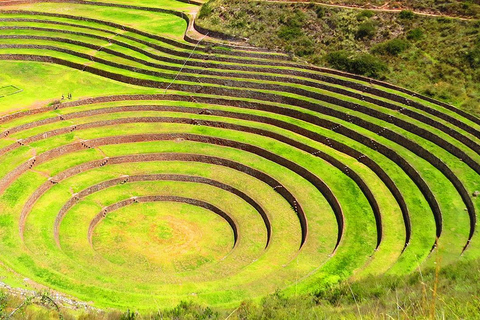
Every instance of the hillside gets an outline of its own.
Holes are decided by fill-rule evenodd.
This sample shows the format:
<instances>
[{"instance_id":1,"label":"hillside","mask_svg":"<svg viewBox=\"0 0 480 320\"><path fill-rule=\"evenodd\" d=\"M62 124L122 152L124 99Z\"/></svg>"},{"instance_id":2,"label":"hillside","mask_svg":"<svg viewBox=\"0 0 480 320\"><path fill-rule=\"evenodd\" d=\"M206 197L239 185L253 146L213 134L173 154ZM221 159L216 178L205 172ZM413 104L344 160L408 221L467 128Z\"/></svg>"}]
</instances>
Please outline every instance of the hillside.
<instances>
[{"instance_id":1,"label":"hillside","mask_svg":"<svg viewBox=\"0 0 480 320\"><path fill-rule=\"evenodd\" d=\"M10 319L34 319L38 320L49 319L112 320L118 319L131 320L161 320L196 319L209 320L220 319L241 320L259 320L264 319L281 320L285 319L300 320L335 319L417 319L478 319L480 260L467 262L459 262L437 270L433 269L419 270L408 276L381 276L371 277L361 281L346 283L328 288L310 295L286 296L279 292L266 296L259 301L245 300L237 307L228 309L209 307L189 302L183 302L172 308L159 308L155 311L138 313L135 309L117 311L89 310L62 308L58 311L52 302L40 296L22 306L23 299L7 295L0 295L0 319L6 319L16 308L21 307Z\"/></svg>"},{"instance_id":2,"label":"hillside","mask_svg":"<svg viewBox=\"0 0 480 320\"><path fill-rule=\"evenodd\" d=\"M203 27L247 39L251 44L276 50L290 52L298 58L320 66L325 66L378 78L435 98L453 103L470 112L480 114L480 22L476 20L463 20L446 17L434 17L416 14L409 11L400 12L376 11L357 9L338 8L319 4L258 2L242 0L233 1L213 0L203 6L197 23ZM409 7L416 7L415 1L408 1Z\"/></svg>"}]
</instances>

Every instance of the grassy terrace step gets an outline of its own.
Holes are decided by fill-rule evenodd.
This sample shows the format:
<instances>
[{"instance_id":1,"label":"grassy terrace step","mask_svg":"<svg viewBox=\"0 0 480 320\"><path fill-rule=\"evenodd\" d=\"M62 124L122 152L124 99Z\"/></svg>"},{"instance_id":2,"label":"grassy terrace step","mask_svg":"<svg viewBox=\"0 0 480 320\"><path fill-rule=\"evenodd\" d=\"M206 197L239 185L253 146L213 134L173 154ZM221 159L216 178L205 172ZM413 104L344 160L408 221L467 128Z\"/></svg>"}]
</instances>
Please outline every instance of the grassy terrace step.
<instances>
[{"instance_id":1,"label":"grassy terrace step","mask_svg":"<svg viewBox=\"0 0 480 320\"><path fill-rule=\"evenodd\" d=\"M102 209L103 210L93 218L89 226L89 236L88 234L89 241L91 244L93 235L97 226L101 221L104 218L110 213L127 206L137 203L162 202L175 202L188 204L209 210L221 217L229 224L232 230L234 241L233 248L236 247L238 239L238 227L230 215L222 210L206 202L190 198L175 196L156 196L149 196L135 197L118 202ZM59 230L61 222L66 212L61 211L57 217L55 227L55 240L60 248L61 247L59 237Z\"/></svg>"},{"instance_id":2,"label":"grassy terrace step","mask_svg":"<svg viewBox=\"0 0 480 320\"><path fill-rule=\"evenodd\" d=\"M128 143L146 141L157 141L176 139L182 139L239 148L246 151L261 155L267 159L277 162L282 165L289 168L294 172L304 177L314 185L327 199L334 210L339 222L339 228L342 229L341 223L343 215L342 210L334 195L325 183L303 168L288 160L254 146L228 140L217 138L208 139L197 135L180 134L178 135L147 135L125 136L118 136L110 138L102 138L76 143L60 148L53 149L38 156L18 167L9 174L5 176L0 186L3 190L18 176L25 172L25 169L30 168L44 161L57 154L62 154L66 152L73 152L82 148L91 148L107 144ZM301 207L298 207L298 214L302 228L302 245L306 239L307 230L306 221ZM292 200L292 206L296 206L296 200Z\"/></svg>"},{"instance_id":3,"label":"grassy terrace step","mask_svg":"<svg viewBox=\"0 0 480 320\"><path fill-rule=\"evenodd\" d=\"M378 81L287 61L287 55L227 46L215 49L215 43L181 38L177 28L184 28L191 5L171 1L162 6L148 0L134 6L116 0L107 2L71 1L68 12L56 13L62 4L48 3L28 5L25 10L1 10L0 15L0 60L26 61L24 65L55 64L78 70L83 78L96 77L155 94L102 96L52 104L4 114L0 119L0 261L23 276L85 300L94 300L100 306L152 308L151 296L165 307L187 298L213 305L232 305L243 299L257 298L280 287L287 293L310 292L348 277L382 273L404 274L432 262L428 255L436 249L446 264L461 256L478 257L480 253L475 225L480 203L470 195L480 188L480 120L445 104ZM147 20L154 17L160 24L149 32ZM166 27L167 20L175 26L170 34ZM113 16L123 12L124 22Z\"/></svg>"},{"instance_id":4,"label":"grassy terrace step","mask_svg":"<svg viewBox=\"0 0 480 320\"><path fill-rule=\"evenodd\" d=\"M13 26L7 22L4 22L3 30L31 30L43 33L55 32L61 34L66 34L84 37L92 38L105 41L101 47L105 46L111 43L119 45L126 46L130 43L134 43L137 46L131 46L129 47L134 50L139 45L167 54L174 55L183 59L188 58L200 59L208 56L195 53L196 48L195 47L187 51L179 51L177 47L163 44L163 45L155 44L126 35L121 30L117 33L111 33L103 34L99 32L94 33L90 32L88 33L73 27L65 27L60 30L52 28L49 26L32 26L32 23L25 24L23 25L17 22ZM282 56L278 57L270 57L258 54L252 54L237 52L236 55L242 57L242 56L254 59L264 59L273 58L285 60L286 58ZM231 58L226 53L230 51L221 50L216 53L219 60L227 62L235 62L239 60L239 58Z\"/></svg>"},{"instance_id":5,"label":"grassy terrace step","mask_svg":"<svg viewBox=\"0 0 480 320\"><path fill-rule=\"evenodd\" d=\"M89 222L91 218L97 217L97 215L88 216L82 215L75 216L75 209L85 207L85 203L91 203L91 199L98 199L106 206L103 208L98 208L93 210L102 211L118 201L113 196L111 200L105 200L111 197L112 193L119 191L114 189L121 189L138 190L139 194L143 192L156 192L152 187L159 186L163 186L159 192L166 193L173 193L173 187L180 186L185 195L194 193L194 188L198 189L199 186L194 182L184 183L174 183L158 182L154 180L154 177L150 177L145 184L139 177L135 183L134 179L141 176L129 176L132 180L127 181L123 186L119 184L110 186L108 189L101 189L94 191L97 193L83 199L79 199L79 202L69 210L61 225L61 230L65 230L64 225L68 226L70 221L84 217L90 217L85 221ZM218 196L225 197L222 193L215 189L207 186L205 191L213 192L209 201L214 203L223 208L228 207L231 215L238 225L240 233L243 237L238 238L238 250L246 250L245 243L255 243L255 249L251 252L256 252L256 255L260 255L265 249L266 233L262 221L259 216L240 202L233 197L227 195L226 199L232 199L232 203L238 208L233 210L231 205L222 204L213 199ZM87 244L87 229L90 230L91 226L91 222L87 223L82 223L84 231L75 238L81 238L81 242ZM276 221L275 226L279 233L274 235L274 246L278 245L278 237L282 232L282 227ZM62 248L64 249L67 234L62 231L61 238ZM29 220L30 226L35 220L35 216L41 211L35 210ZM58 193L61 191L58 189L49 191L48 196L56 194L62 197L64 196ZM206 198L206 193L197 193L196 198ZM45 225L49 232L52 230L52 225L49 223ZM192 269L197 278L203 274ZM299 246L287 246L294 252ZM230 244L234 239L231 233L228 238ZM134 198L126 198L127 202ZM273 214L273 217L278 217L277 214ZM60 211L56 211L60 214L64 207ZM109 181L106 181L101 184L103 185ZM294 240L291 245L295 245ZM241 267L245 267L244 262ZM70 238L75 237L73 234ZM55 220L57 222L58 215ZM232 249L232 244L229 248ZM49 216L52 218L56 216ZM296 231L294 234L297 235ZM51 221L49 217L49 222Z\"/></svg>"},{"instance_id":6,"label":"grassy terrace step","mask_svg":"<svg viewBox=\"0 0 480 320\"><path fill-rule=\"evenodd\" d=\"M265 248L267 248L271 239L271 223L265 212L258 203L244 193L227 185L214 180L191 176L179 175L150 175L146 176L129 176L120 181L110 180L108 185L101 185L106 186L133 181L167 180L174 181L185 181L202 183L220 188L229 191L239 196L248 203L254 207L256 211L260 214L265 224L267 234L267 238ZM95 228L106 215L110 212L120 208L113 205L106 208L92 220L89 226L88 237L91 244ZM226 219L232 227L232 230L234 234L234 246L236 246L238 238L238 228L232 218L226 213L215 207L206 206L206 203L199 203L198 206L202 206L215 212ZM68 210L80 199L80 195L78 195L78 200L75 196L73 199L72 204L65 204L61 211L57 216L55 230L56 241L59 245L59 239L58 239L60 224ZM134 203L158 201L156 199L141 199L134 197L121 204L121 206L130 205ZM181 201L185 199L160 199L159 201L170 201L185 202L189 203L188 200ZM86 195L99 191L93 186L87 189ZM106 165L107 161L102 165Z\"/></svg>"},{"instance_id":7,"label":"grassy terrace step","mask_svg":"<svg viewBox=\"0 0 480 320\"><path fill-rule=\"evenodd\" d=\"M161 245L163 239L168 239L181 247L187 244L196 249L197 258L193 263L181 256L181 251L176 260L170 263L153 259L149 263L161 263L164 270L168 268L176 270L189 270L197 264L205 265L214 259L222 258L228 254L231 247L231 235L224 221L222 225L210 214L196 210L191 206L181 206L179 210L178 206L174 206L163 203L159 205L142 205L141 201L145 198L158 198L154 196L146 197L137 197L136 202L126 208L118 208L114 211L110 212L92 232L92 247L106 260L114 264L125 264L138 265L144 256L148 257L154 256L150 251L158 250L163 254L171 254L176 248L172 245L162 249ZM178 228L191 229L198 226L201 221L203 226L208 226L208 230L200 229L198 233L207 235L208 239L203 239L198 243L191 243L198 239L184 238L177 233L169 231L169 225L178 225L179 221L166 212L164 219L168 221L166 225L161 223L153 222L160 231L156 236L147 227L139 230L149 232L151 237L156 240L159 245L151 244L143 247L144 252L135 252L135 242L123 236L120 243L112 241L108 234L114 232L123 223L127 223L141 226L146 222L151 222L152 218L163 217L159 213L164 210L185 211L189 210L179 217L195 214L195 216L187 220L188 224L183 224ZM67 252L80 254L82 250L76 250L79 244L84 242L84 238L67 237L68 233L76 236L76 232L64 232L64 244L68 238L70 247ZM132 210L142 209L151 211L143 215L144 221L131 221L131 217L128 213ZM128 258L117 253L129 250L133 259ZM209 251L209 255L201 256L205 251ZM129 202L127 200L118 204ZM103 212L99 215L103 217ZM165 249L169 249L170 253Z\"/></svg>"},{"instance_id":8,"label":"grassy terrace step","mask_svg":"<svg viewBox=\"0 0 480 320\"><path fill-rule=\"evenodd\" d=\"M269 132L263 130L252 131L247 127L233 126L229 126L225 123L205 122L197 119L199 125L219 126L249 132L254 132L266 136L270 136ZM115 121L118 123L148 122L162 121L169 122L168 118L153 118L144 117L140 118L126 118L124 122L120 119L116 118L111 121L112 125ZM98 115L102 112L114 112L114 109L97 110L93 113L84 112L78 116L96 116L96 120L99 120ZM42 121L41 123L52 123L52 121L61 121L74 119L75 114L52 118L46 122ZM320 151L313 149L309 150L306 145L300 146L303 149L326 159L331 162L335 160L330 159ZM384 178L389 186L398 196L399 202L403 204L403 200L398 190L391 180ZM283 123L283 127L291 128L292 131L309 136L316 136L312 132L308 133L304 133L299 127L288 126L288 123ZM52 134L60 134L63 132L70 132L73 128L69 126L62 130L58 130L53 133L46 133L46 136L52 136ZM239 114L227 113L220 113L210 111L209 114L214 115L235 116L238 118ZM131 111L145 111L152 110L152 107L144 107L140 106L136 108L131 108ZM173 111L180 111L197 113L199 110L187 110L184 108L169 108ZM87 124L87 126L81 124L75 126L75 132L84 128L91 128L92 124ZM172 119L169 121L180 121L177 123L192 123L192 119ZM406 226L409 230L408 214L406 208L404 208L404 215L406 220ZM98 121L93 126L101 126L110 124L107 122ZM340 163L333 162L339 169L344 170L345 166ZM352 149L351 152L357 158L365 156L360 153L355 153ZM35 140L22 138L22 143L30 143ZM261 118L255 121L268 123L268 118ZM351 177L358 182L356 183L361 185L363 182L354 176ZM385 177L386 173L377 170L380 177ZM16 128L9 129L10 134L17 132ZM37 138L45 137L45 134L38 134ZM18 147L18 143L14 143L11 147ZM168 110L168 108L160 108L158 110ZM407 232L407 243L409 239L409 232ZM130 109L123 108L117 111L121 111ZM370 192L367 188L367 197ZM350 174L347 170L345 173ZM373 205L376 203L373 201Z\"/></svg>"}]
</instances>

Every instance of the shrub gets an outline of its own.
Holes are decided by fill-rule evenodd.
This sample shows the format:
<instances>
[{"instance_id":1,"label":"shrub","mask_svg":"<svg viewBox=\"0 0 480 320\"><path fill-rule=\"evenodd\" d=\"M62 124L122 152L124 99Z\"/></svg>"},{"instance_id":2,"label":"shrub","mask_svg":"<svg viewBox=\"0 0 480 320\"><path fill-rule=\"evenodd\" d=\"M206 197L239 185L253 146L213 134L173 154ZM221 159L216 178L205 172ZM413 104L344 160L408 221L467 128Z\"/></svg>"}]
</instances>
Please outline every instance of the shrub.
<instances>
[{"instance_id":1,"label":"shrub","mask_svg":"<svg viewBox=\"0 0 480 320\"><path fill-rule=\"evenodd\" d=\"M306 20L306 16L305 15L302 11L296 10L293 16L287 17L289 18L284 17L284 16L280 18L280 22L290 27L299 27L299 28L303 26Z\"/></svg>"},{"instance_id":2,"label":"shrub","mask_svg":"<svg viewBox=\"0 0 480 320\"><path fill-rule=\"evenodd\" d=\"M444 24L449 24L453 22L453 19L449 17L442 16L437 18L437 22Z\"/></svg>"},{"instance_id":3,"label":"shrub","mask_svg":"<svg viewBox=\"0 0 480 320\"><path fill-rule=\"evenodd\" d=\"M415 14L413 11L407 10L402 10L399 14L399 18L403 19L410 20L414 18Z\"/></svg>"},{"instance_id":4,"label":"shrub","mask_svg":"<svg viewBox=\"0 0 480 320\"><path fill-rule=\"evenodd\" d=\"M306 36L302 36L302 37L294 41L293 46L294 44L294 50L293 50L296 55L301 57L313 54L315 48L314 43L311 39Z\"/></svg>"},{"instance_id":5,"label":"shrub","mask_svg":"<svg viewBox=\"0 0 480 320\"><path fill-rule=\"evenodd\" d=\"M372 22L367 22L360 24L356 32L355 37L357 39L371 38L375 35L376 31L376 28Z\"/></svg>"},{"instance_id":6,"label":"shrub","mask_svg":"<svg viewBox=\"0 0 480 320\"><path fill-rule=\"evenodd\" d=\"M306 18L304 13L296 9L293 16L281 16L279 20L283 25L280 28L277 35L280 38L287 41L303 36L302 26L303 26Z\"/></svg>"},{"instance_id":7,"label":"shrub","mask_svg":"<svg viewBox=\"0 0 480 320\"><path fill-rule=\"evenodd\" d=\"M316 14L319 19L324 17L325 15L325 11L324 7L318 6L315 11Z\"/></svg>"},{"instance_id":8,"label":"shrub","mask_svg":"<svg viewBox=\"0 0 480 320\"><path fill-rule=\"evenodd\" d=\"M208 1L201 6L201 8L198 17L199 19L207 17L213 12L213 9Z\"/></svg>"},{"instance_id":9,"label":"shrub","mask_svg":"<svg viewBox=\"0 0 480 320\"><path fill-rule=\"evenodd\" d=\"M416 28L409 31L408 32L406 36L408 40L416 41L420 40L423 36L423 32L421 29L417 28Z\"/></svg>"},{"instance_id":10,"label":"shrub","mask_svg":"<svg viewBox=\"0 0 480 320\"><path fill-rule=\"evenodd\" d=\"M303 32L301 28L297 27L292 27L285 25L280 28L278 33L278 37L284 40L290 40L303 36Z\"/></svg>"},{"instance_id":11,"label":"shrub","mask_svg":"<svg viewBox=\"0 0 480 320\"><path fill-rule=\"evenodd\" d=\"M327 54L326 56L326 60L329 65L333 68L341 70L345 70L345 71L349 69L350 59L350 54L346 51L335 51L337 52L332 52Z\"/></svg>"},{"instance_id":12,"label":"shrub","mask_svg":"<svg viewBox=\"0 0 480 320\"><path fill-rule=\"evenodd\" d=\"M382 54L387 54L395 56L399 54L409 48L410 44L405 40L397 38L385 42L378 45L371 51L374 52Z\"/></svg>"},{"instance_id":13,"label":"shrub","mask_svg":"<svg viewBox=\"0 0 480 320\"><path fill-rule=\"evenodd\" d=\"M228 27L235 28L243 28L247 25L247 21L244 19L234 19L236 20L232 20L228 25Z\"/></svg>"},{"instance_id":14,"label":"shrub","mask_svg":"<svg viewBox=\"0 0 480 320\"><path fill-rule=\"evenodd\" d=\"M351 66L349 72L367 76L367 77L380 78L382 74L387 70L386 64L379 59L369 54L364 54L357 57L351 61Z\"/></svg>"},{"instance_id":15,"label":"shrub","mask_svg":"<svg viewBox=\"0 0 480 320\"><path fill-rule=\"evenodd\" d=\"M387 71L387 65L379 59L369 54L364 54L357 56L355 56L345 51L338 51L327 54L326 59L327 63L333 68L369 77L380 78L383 73Z\"/></svg>"},{"instance_id":16,"label":"shrub","mask_svg":"<svg viewBox=\"0 0 480 320\"><path fill-rule=\"evenodd\" d=\"M480 103L478 99L469 98L461 104L461 109L473 114L480 114Z\"/></svg>"},{"instance_id":17,"label":"shrub","mask_svg":"<svg viewBox=\"0 0 480 320\"><path fill-rule=\"evenodd\" d=\"M358 21L363 20L369 18L370 18L376 14L373 11L369 10L363 10L359 13L358 13L356 17Z\"/></svg>"}]
</instances>

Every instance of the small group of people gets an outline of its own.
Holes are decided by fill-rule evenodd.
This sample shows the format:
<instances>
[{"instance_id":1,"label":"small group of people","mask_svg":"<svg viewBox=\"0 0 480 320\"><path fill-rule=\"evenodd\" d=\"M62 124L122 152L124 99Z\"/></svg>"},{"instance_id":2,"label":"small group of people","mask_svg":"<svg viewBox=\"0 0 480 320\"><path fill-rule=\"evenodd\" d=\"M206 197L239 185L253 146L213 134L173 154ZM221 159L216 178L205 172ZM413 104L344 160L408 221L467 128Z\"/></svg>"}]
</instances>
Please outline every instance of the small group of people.
<instances>
[{"instance_id":1,"label":"small group of people","mask_svg":"<svg viewBox=\"0 0 480 320\"><path fill-rule=\"evenodd\" d=\"M72 98L72 94L70 93L67 94L67 99L71 100ZM62 99L60 100L65 100L65 96L66 95L62 94Z\"/></svg>"}]
</instances>

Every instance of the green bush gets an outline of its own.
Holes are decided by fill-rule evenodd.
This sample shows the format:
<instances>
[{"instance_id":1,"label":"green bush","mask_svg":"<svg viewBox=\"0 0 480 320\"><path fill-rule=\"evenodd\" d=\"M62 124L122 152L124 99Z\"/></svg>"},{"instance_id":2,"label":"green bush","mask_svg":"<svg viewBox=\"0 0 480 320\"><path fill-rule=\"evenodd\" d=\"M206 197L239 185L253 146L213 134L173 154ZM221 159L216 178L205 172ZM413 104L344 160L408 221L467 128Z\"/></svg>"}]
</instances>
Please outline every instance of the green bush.
<instances>
[{"instance_id":1,"label":"green bush","mask_svg":"<svg viewBox=\"0 0 480 320\"><path fill-rule=\"evenodd\" d=\"M441 16L443 17L438 17L437 20L439 23L445 24L449 24L453 22L453 19L449 17Z\"/></svg>"},{"instance_id":2,"label":"green bush","mask_svg":"<svg viewBox=\"0 0 480 320\"><path fill-rule=\"evenodd\" d=\"M284 16L280 17L280 22L285 25L291 27L297 27L299 28L303 26L306 20L306 16L303 12L299 10L295 10L293 16L284 17L286 16Z\"/></svg>"},{"instance_id":3,"label":"green bush","mask_svg":"<svg viewBox=\"0 0 480 320\"><path fill-rule=\"evenodd\" d=\"M413 11L407 10L402 10L399 14L399 18L409 20L413 19L415 17L415 13Z\"/></svg>"},{"instance_id":4,"label":"green bush","mask_svg":"<svg viewBox=\"0 0 480 320\"><path fill-rule=\"evenodd\" d=\"M356 18L360 21L365 19L370 18L376 14L373 11L369 10L362 10L361 12L357 14Z\"/></svg>"},{"instance_id":5,"label":"green bush","mask_svg":"<svg viewBox=\"0 0 480 320\"><path fill-rule=\"evenodd\" d=\"M292 27L285 25L279 28L278 37L282 39L287 41L290 40L303 36L303 32L301 28L297 27Z\"/></svg>"},{"instance_id":6,"label":"green bush","mask_svg":"<svg viewBox=\"0 0 480 320\"><path fill-rule=\"evenodd\" d=\"M324 17L325 15L325 8L320 6L318 6L315 11L316 14L319 19Z\"/></svg>"},{"instance_id":7,"label":"green bush","mask_svg":"<svg viewBox=\"0 0 480 320\"><path fill-rule=\"evenodd\" d=\"M236 19L230 22L228 26L232 28L236 28L239 29L243 28L247 25L247 21L244 19Z\"/></svg>"},{"instance_id":8,"label":"green bush","mask_svg":"<svg viewBox=\"0 0 480 320\"><path fill-rule=\"evenodd\" d=\"M369 54L363 54L356 56L352 55L345 51L338 51L327 54L326 59L327 63L333 68L369 77L377 78L381 78L384 72L388 71L386 64L379 59Z\"/></svg>"},{"instance_id":9,"label":"green bush","mask_svg":"<svg viewBox=\"0 0 480 320\"><path fill-rule=\"evenodd\" d=\"M361 24L359 26L356 32L355 37L356 39L373 38L376 32L376 28L374 24L372 22L368 21Z\"/></svg>"},{"instance_id":10,"label":"green bush","mask_svg":"<svg viewBox=\"0 0 480 320\"><path fill-rule=\"evenodd\" d=\"M213 12L213 8L211 6L210 2L205 2L201 7L198 17L199 19L207 17Z\"/></svg>"},{"instance_id":11,"label":"green bush","mask_svg":"<svg viewBox=\"0 0 480 320\"><path fill-rule=\"evenodd\" d=\"M349 72L367 76L367 77L380 78L384 72L388 70L386 64L379 59L369 54L363 54L351 60L351 66Z\"/></svg>"},{"instance_id":12,"label":"green bush","mask_svg":"<svg viewBox=\"0 0 480 320\"><path fill-rule=\"evenodd\" d=\"M306 36L303 36L295 40L293 44L294 48L293 50L296 55L301 57L313 54L315 49L314 43L311 39Z\"/></svg>"},{"instance_id":13,"label":"green bush","mask_svg":"<svg viewBox=\"0 0 480 320\"><path fill-rule=\"evenodd\" d=\"M372 52L382 54L386 54L390 55L395 56L399 54L409 48L410 44L405 40L397 38L382 43L378 45L372 49Z\"/></svg>"},{"instance_id":14,"label":"green bush","mask_svg":"<svg viewBox=\"0 0 480 320\"><path fill-rule=\"evenodd\" d=\"M279 21L282 25L281 25L277 34L279 38L283 39L283 40L287 41L298 38L303 36L304 34L302 30L302 26L304 25L306 18L305 14L299 10L295 10L293 15L284 15L280 16Z\"/></svg>"},{"instance_id":15,"label":"green bush","mask_svg":"<svg viewBox=\"0 0 480 320\"><path fill-rule=\"evenodd\" d=\"M480 105L478 101L478 100L470 98L468 99L462 103L461 108L463 110L473 114L480 114Z\"/></svg>"},{"instance_id":16,"label":"green bush","mask_svg":"<svg viewBox=\"0 0 480 320\"><path fill-rule=\"evenodd\" d=\"M409 31L408 32L406 36L408 40L416 41L420 40L423 36L423 32L421 29L417 28L416 28Z\"/></svg>"},{"instance_id":17,"label":"green bush","mask_svg":"<svg viewBox=\"0 0 480 320\"><path fill-rule=\"evenodd\" d=\"M326 60L329 65L333 68L345 71L349 69L350 59L351 61L350 54L346 51L335 51L337 52L332 52L327 54L326 56Z\"/></svg>"}]
</instances>

